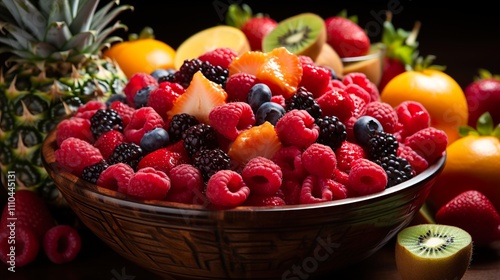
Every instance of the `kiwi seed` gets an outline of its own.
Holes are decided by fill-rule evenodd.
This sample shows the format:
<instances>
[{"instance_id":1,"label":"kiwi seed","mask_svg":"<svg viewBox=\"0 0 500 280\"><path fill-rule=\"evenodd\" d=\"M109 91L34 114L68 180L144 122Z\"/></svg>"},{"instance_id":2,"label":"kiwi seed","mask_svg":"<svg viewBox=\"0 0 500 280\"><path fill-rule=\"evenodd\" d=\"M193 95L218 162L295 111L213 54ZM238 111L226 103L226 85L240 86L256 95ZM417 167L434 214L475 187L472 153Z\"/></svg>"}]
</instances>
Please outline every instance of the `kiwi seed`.
<instances>
[{"instance_id":1,"label":"kiwi seed","mask_svg":"<svg viewBox=\"0 0 500 280\"><path fill-rule=\"evenodd\" d=\"M264 37L262 44L262 49L265 53L279 47L284 47L289 51L297 55L306 55L310 57L314 60L317 58L326 40L326 29L323 18L313 13L303 13L288 18L282 21L280 21L276 27Z\"/></svg>"},{"instance_id":2,"label":"kiwi seed","mask_svg":"<svg viewBox=\"0 0 500 280\"><path fill-rule=\"evenodd\" d=\"M462 229L457 227L447 225L435 224L421 224L408 227L398 233L395 251L396 263L399 272L403 280L414 279L426 280L427 279L461 279L470 265L472 254L472 239L469 233Z\"/></svg>"}]
</instances>

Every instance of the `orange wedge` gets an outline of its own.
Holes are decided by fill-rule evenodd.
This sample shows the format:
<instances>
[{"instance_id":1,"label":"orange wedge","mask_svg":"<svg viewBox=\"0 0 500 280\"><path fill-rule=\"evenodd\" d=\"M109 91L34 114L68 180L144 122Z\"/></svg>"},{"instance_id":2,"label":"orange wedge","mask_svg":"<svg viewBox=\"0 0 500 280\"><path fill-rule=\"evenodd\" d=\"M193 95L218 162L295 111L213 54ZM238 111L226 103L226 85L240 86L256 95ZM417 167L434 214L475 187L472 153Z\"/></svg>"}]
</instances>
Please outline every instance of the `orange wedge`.
<instances>
[{"instance_id":1,"label":"orange wedge","mask_svg":"<svg viewBox=\"0 0 500 280\"><path fill-rule=\"evenodd\" d=\"M257 79L270 87L274 95L282 95L286 98L291 97L296 91L302 77L303 70L298 56L290 52L285 47L280 47L266 53L267 60L264 63L258 70L256 74Z\"/></svg>"},{"instance_id":2,"label":"orange wedge","mask_svg":"<svg viewBox=\"0 0 500 280\"><path fill-rule=\"evenodd\" d=\"M256 75L260 67L264 64L267 59L267 54L260 51L249 51L244 53L233 59L228 68L229 72L229 75L231 75L242 72L247 74Z\"/></svg>"}]
</instances>

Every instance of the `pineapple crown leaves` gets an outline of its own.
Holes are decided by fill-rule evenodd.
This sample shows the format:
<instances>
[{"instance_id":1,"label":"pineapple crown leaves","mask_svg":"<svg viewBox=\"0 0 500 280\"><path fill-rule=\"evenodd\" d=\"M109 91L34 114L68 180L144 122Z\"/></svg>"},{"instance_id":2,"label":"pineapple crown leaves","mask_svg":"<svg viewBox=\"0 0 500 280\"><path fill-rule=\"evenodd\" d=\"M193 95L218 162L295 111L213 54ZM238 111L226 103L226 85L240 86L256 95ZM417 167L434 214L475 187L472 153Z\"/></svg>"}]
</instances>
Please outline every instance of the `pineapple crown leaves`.
<instances>
[{"instance_id":1,"label":"pineapple crown leaves","mask_svg":"<svg viewBox=\"0 0 500 280\"><path fill-rule=\"evenodd\" d=\"M469 126L459 126L459 136L464 137L469 135L484 136L493 136L500 139L500 123L495 128L494 125L493 120L489 112L485 112L479 117L477 121L476 128Z\"/></svg>"},{"instance_id":2,"label":"pineapple crown leaves","mask_svg":"<svg viewBox=\"0 0 500 280\"><path fill-rule=\"evenodd\" d=\"M386 19L383 24L383 29L381 41L386 47L386 53L387 57L401 61L404 65L412 65L418 56L418 48L419 44L417 38L421 25L420 21L416 21L412 30L410 31L400 28L396 29L392 22L392 13L389 11L386 12Z\"/></svg>"},{"instance_id":3,"label":"pineapple crown leaves","mask_svg":"<svg viewBox=\"0 0 500 280\"><path fill-rule=\"evenodd\" d=\"M80 63L88 57L97 55L104 46L120 39L119 37L110 37L111 33L118 29L127 27L117 21L113 26L106 26L122 12L134 8L129 5L120 5L118 1L111 1L99 9L99 0L80 1L76 0L41 0L37 2L25 0L3 0L0 9L0 15L7 15L0 22L0 31L11 36L0 37L0 53L9 52L14 55L7 60L11 62L36 64L37 61L45 60L49 62L68 61L75 64ZM114 4L119 6L113 9Z\"/></svg>"}]
</instances>

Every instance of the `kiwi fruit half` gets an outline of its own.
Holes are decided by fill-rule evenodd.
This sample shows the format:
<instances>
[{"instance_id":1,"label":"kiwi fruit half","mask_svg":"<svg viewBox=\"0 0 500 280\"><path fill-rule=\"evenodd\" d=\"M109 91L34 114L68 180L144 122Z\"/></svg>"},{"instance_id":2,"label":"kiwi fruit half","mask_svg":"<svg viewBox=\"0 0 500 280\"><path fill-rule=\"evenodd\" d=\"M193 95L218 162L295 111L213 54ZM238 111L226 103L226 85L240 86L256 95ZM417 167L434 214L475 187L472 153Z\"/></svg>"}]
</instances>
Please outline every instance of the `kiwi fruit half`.
<instances>
[{"instance_id":1,"label":"kiwi fruit half","mask_svg":"<svg viewBox=\"0 0 500 280\"><path fill-rule=\"evenodd\" d=\"M326 29L324 21L322 17L313 13L302 13L283 20L279 22L277 26L263 38L262 49L265 53L279 47L284 47L289 51L297 55L306 55L316 60L326 40Z\"/></svg>"},{"instance_id":2,"label":"kiwi fruit half","mask_svg":"<svg viewBox=\"0 0 500 280\"><path fill-rule=\"evenodd\" d=\"M403 280L417 279L421 280L440 279L461 279L467 270L471 261L473 245L472 244L472 239L469 233L458 227L440 224L418 224L420 225L409 226L398 233L395 248L395 257L397 268Z\"/></svg>"}]
</instances>

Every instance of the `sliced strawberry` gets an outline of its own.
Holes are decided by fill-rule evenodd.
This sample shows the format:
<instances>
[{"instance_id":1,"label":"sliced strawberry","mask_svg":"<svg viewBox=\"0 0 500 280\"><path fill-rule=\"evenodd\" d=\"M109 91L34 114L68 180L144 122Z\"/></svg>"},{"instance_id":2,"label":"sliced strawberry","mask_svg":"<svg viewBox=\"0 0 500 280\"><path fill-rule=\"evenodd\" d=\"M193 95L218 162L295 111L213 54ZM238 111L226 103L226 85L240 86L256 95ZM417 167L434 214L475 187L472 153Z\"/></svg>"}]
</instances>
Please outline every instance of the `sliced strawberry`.
<instances>
[{"instance_id":1,"label":"sliced strawberry","mask_svg":"<svg viewBox=\"0 0 500 280\"><path fill-rule=\"evenodd\" d=\"M208 124L209 122L208 116L211 110L216 106L226 103L227 94L221 86L209 80L199 71L193 75L191 83L186 89L185 93L178 97L174 103L172 108L167 114L170 120L175 114L186 113L195 116L199 121Z\"/></svg>"},{"instance_id":2,"label":"sliced strawberry","mask_svg":"<svg viewBox=\"0 0 500 280\"><path fill-rule=\"evenodd\" d=\"M257 79L270 87L273 95L283 95L286 99L292 96L296 91L302 78L303 70L300 60L297 55L293 54L284 47L276 48L267 53L267 59L263 65L259 69L256 75Z\"/></svg>"}]
</instances>

